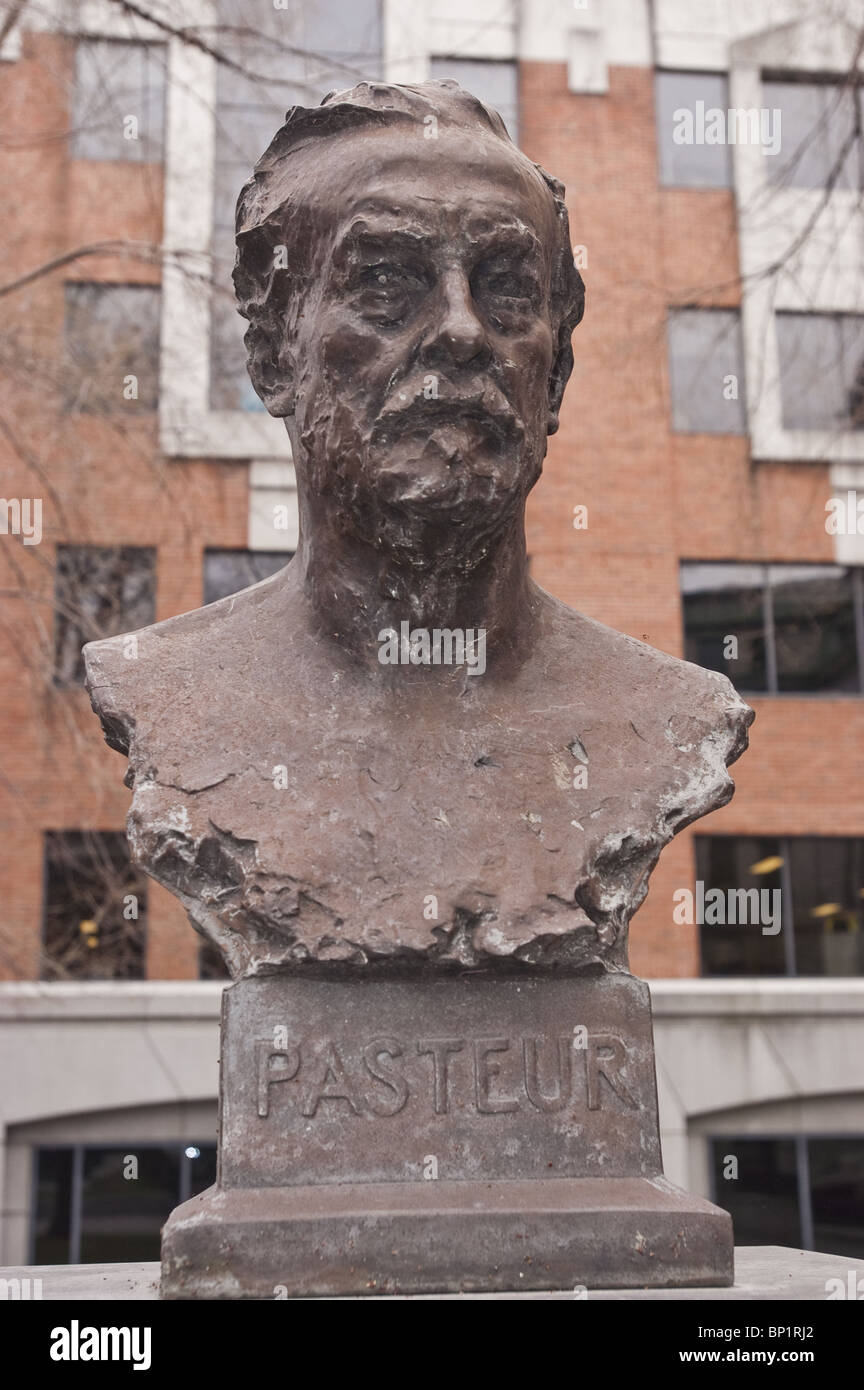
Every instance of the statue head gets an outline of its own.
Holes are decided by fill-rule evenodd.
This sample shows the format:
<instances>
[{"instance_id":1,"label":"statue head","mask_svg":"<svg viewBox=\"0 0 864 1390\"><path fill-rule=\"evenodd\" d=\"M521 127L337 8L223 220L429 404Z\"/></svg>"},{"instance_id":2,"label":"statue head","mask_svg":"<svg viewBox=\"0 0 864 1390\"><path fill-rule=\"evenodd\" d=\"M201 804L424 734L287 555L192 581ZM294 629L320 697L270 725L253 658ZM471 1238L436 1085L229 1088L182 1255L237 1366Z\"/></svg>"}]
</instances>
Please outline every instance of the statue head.
<instances>
[{"instance_id":1,"label":"statue head","mask_svg":"<svg viewBox=\"0 0 864 1390\"><path fill-rule=\"evenodd\" d=\"M573 260L562 186L515 147L498 115L450 81L405 87L368 83L328 96L318 108L293 108L238 198L235 282L240 311L247 319L248 368L254 387L271 414L285 418L294 449L301 497L319 513L322 504L338 530L421 564L448 550L455 529L473 532L475 556L507 518L519 513L540 473L548 435L557 428L559 406L573 363L570 336L583 313L584 287Z\"/></svg>"}]
</instances>

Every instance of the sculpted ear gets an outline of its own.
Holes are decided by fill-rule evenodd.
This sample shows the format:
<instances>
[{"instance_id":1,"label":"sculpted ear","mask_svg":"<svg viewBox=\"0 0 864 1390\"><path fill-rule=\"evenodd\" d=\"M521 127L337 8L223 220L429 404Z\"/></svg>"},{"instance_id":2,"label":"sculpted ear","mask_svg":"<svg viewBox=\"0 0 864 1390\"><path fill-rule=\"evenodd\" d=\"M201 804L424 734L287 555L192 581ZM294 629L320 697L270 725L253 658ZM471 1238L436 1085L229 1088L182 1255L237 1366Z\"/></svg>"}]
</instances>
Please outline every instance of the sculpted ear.
<instances>
[{"instance_id":1,"label":"sculpted ear","mask_svg":"<svg viewBox=\"0 0 864 1390\"><path fill-rule=\"evenodd\" d=\"M281 418L294 414L294 395L295 363L290 349L279 343L277 334L265 324L251 324L244 337L247 353L247 369L255 391L271 415Z\"/></svg>"},{"instance_id":2,"label":"sculpted ear","mask_svg":"<svg viewBox=\"0 0 864 1390\"><path fill-rule=\"evenodd\" d=\"M547 432L551 435L557 431L559 424L559 412L563 397L574 363L571 341L572 333L581 320L584 312L585 287L581 275L575 265L570 264L566 269L564 280L566 287L561 297L566 306L558 328L557 349L548 381L548 415Z\"/></svg>"},{"instance_id":3,"label":"sculpted ear","mask_svg":"<svg viewBox=\"0 0 864 1390\"><path fill-rule=\"evenodd\" d=\"M293 300L291 278L286 262L286 245L273 242L273 228L261 226L239 234L236 239L238 253L233 276L239 311L250 323L243 340L247 350L247 369L255 391L271 414L280 418L294 413L295 364L292 350L291 311Z\"/></svg>"},{"instance_id":4,"label":"sculpted ear","mask_svg":"<svg viewBox=\"0 0 864 1390\"><path fill-rule=\"evenodd\" d=\"M574 359L568 333L566 342L559 345L550 375L548 389L548 410L547 433L551 435L557 432L559 425L559 413L565 389L573 367Z\"/></svg>"}]
</instances>

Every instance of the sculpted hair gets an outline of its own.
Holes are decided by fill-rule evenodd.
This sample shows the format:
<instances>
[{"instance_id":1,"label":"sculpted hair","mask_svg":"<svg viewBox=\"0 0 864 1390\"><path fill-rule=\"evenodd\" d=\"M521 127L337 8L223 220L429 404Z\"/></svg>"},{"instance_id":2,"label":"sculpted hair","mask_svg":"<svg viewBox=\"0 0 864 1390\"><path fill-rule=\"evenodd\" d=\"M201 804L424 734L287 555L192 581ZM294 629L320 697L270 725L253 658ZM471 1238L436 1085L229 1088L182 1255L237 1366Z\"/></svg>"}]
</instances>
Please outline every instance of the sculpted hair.
<instances>
[{"instance_id":1,"label":"sculpted hair","mask_svg":"<svg viewBox=\"0 0 864 1390\"><path fill-rule=\"evenodd\" d=\"M553 199L558 232L550 297L557 347L550 382L550 395L556 412L574 364L570 336L583 316L585 288L574 262L563 185L514 146L498 113L449 79L410 86L364 82L350 90L328 94L317 108L293 107L239 195L235 222L236 256L233 279L240 314L250 322L245 337L248 371L256 390L275 415L291 412L275 406L279 377L285 365L277 362L276 346L288 322L289 338L301 306L305 266L298 260L286 266L277 251L292 244L292 226L302 208L304 176L310 177L310 165L303 155L317 155L316 142L365 128L376 129L401 123L413 129L433 122L498 137L543 180Z\"/></svg>"}]
</instances>

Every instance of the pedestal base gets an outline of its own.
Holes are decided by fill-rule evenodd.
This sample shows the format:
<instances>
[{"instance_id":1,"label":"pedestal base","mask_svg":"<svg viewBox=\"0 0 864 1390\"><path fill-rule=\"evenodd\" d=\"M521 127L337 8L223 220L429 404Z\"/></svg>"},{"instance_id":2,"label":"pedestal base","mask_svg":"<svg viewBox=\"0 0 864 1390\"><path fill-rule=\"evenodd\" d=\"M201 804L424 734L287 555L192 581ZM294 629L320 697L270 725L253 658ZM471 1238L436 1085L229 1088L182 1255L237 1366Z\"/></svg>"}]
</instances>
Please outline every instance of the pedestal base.
<instances>
[{"instance_id":1,"label":"pedestal base","mask_svg":"<svg viewBox=\"0 0 864 1390\"><path fill-rule=\"evenodd\" d=\"M212 1188L174 1210L163 1231L161 1296L174 1299L225 1299L562 1289L583 1286L590 1288L730 1286L733 1279L731 1219L727 1213L657 1177L502 1182L444 1181L227 1189Z\"/></svg>"}]
</instances>

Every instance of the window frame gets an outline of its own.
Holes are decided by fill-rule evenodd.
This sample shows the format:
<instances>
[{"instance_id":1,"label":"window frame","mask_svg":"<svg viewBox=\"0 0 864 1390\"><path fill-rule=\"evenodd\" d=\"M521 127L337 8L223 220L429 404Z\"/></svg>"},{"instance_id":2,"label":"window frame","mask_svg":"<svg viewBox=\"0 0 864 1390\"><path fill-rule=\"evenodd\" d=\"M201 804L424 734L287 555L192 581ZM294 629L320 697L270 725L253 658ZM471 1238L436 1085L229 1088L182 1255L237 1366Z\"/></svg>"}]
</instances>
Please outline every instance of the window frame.
<instances>
[{"instance_id":1,"label":"window frame","mask_svg":"<svg viewBox=\"0 0 864 1390\"><path fill-rule=\"evenodd\" d=\"M849 1140L864 1144L864 1131L807 1131L797 1132L784 1129L776 1132L761 1130L742 1134L735 1131L725 1133L710 1129L704 1136L708 1161L709 1201L722 1207L713 1154L713 1144L727 1145L748 1140L760 1142L781 1141L792 1142L795 1147L796 1169L796 1189L802 1250L815 1249L814 1238L813 1193L808 1145L810 1141Z\"/></svg>"},{"instance_id":2,"label":"window frame","mask_svg":"<svg viewBox=\"0 0 864 1390\"><path fill-rule=\"evenodd\" d=\"M31 1145L30 1160L31 1179L27 1237L28 1247L28 1264L40 1268L36 1263L36 1222L38 1211L39 1185L39 1158L41 1150L69 1150L72 1154L72 1176L70 1196L68 1264L80 1264L84 1157L87 1149L127 1149L132 1153L149 1150L179 1149L178 1200L175 1206L187 1200L191 1194L191 1165L193 1161L185 1152L189 1146L214 1148L218 1160L218 1146L216 1140L135 1140L119 1140L92 1140L73 1142L35 1142Z\"/></svg>"},{"instance_id":3,"label":"window frame","mask_svg":"<svg viewBox=\"0 0 864 1390\"><path fill-rule=\"evenodd\" d=\"M762 605L765 652L766 691L750 690L733 682L740 694L750 699L793 700L858 700L864 697L864 565L839 561L785 562L730 560L715 560L701 561L687 558L679 561L679 572L688 566L699 565L757 568L762 571ZM774 583L771 572L787 567L798 571L812 565L813 569L835 568L852 570L855 638L858 670L858 689L854 691L821 690L778 690L777 685L777 661L772 593ZM681 606L681 633L685 651L687 634L684 590L679 578L679 594Z\"/></svg>"},{"instance_id":4,"label":"window frame","mask_svg":"<svg viewBox=\"0 0 864 1390\"><path fill-rule=\"evenodd\" d=\"M857 323L860 336L864 339L864 314L847 310L839 311L813 310L806 312L782 308L776 311L773 320L774 331L776 338L778 360L781 419L784 420L785 411L783 371L783 352L780 345L780 320L818 320L829 323L835 333L840 350L835 361L840 361L846 356L843 344L844 331L853 319ZM829 423L813 426L797 426L784 424L784 429L804 428L829 434L840 432L846 435L864 431L864 414L857 423L853 423L850 415L848 423ZM844 393L852 390L841 381L841 389ZM864 368L864 355L859 361L859 372Z\"/></svg>"},{"instance_id":5,"label":"window frame","mask_svg":"<svg viewBox=\"0 0 864 1390\"><path fill-rule=\"evenodd\" d=\"M758 144L737 143L732 147L740 271L742 279L741 315L748 397L748 419L752 458L759 460L831 464L831 487L864 486L864 430L833 431L784 427L782 416L779 357L773 314L777 311L864 314L864 281L860 275L860 239L864 217L859 190L833 189L827 199L823 189L777 187L768 177L768 159L784 157L765 155ZM842 80L854 64L856 36L849 25L820 21L798 21L732 41L729 48L729 108L758 109L768 104L763 85L781 72L806 80ZM826 253L823 237L806 234L820 216L831 224L830 251ZM766 266L784 266L775 274L765 274Z\"/></svg>"},{"instance_id":6,"label":"window frame","mask_svg":"<svg viewBox=\"0 0 864 1390\"><path fill-rule=\"evenodd\" d=\"M165 51L164 37L143 39L137 36L128 37L80 32L76 38L76 45L71 115L73 119L71 138L70 159L87 163L125 163L162 165L165 157L165 118L168 74L167 69L167 53L155 54L149 52L145 63L154 65L161 74L161 116L158 145L158 158L147 157L143 154L126 156L115 154L88 154L76 149L76 143L81 133L75 122L76 111L83 91L80 81L79 62L82 43L93 46L126 45L151 50L157 47ZM135 150L140 142L136 139L125 142L117 148L124 148L127 143L131 150Z\"/></svg>"},{"instance_id":7,"label":"window frame","mask_svg":"<svg viewBox=\"0 0 864 1390\"><path fill-rule=\"evenodd\" d=\"M748 434L748 421L746 367L740 309L736 306L714 306L687 304L677 304L668 306L666 317L666 344L669 391L669 410L670 428L673 435L708 435L714 437L727 437L746 438ZM704 316L714 315L719 323L721 315L734 317L735 323L735 350L739 360L736 362L738 383L738 396L733 399L737 402L741 428L720 430L703 427L680 428L675 424L676 408L673 362L673 323L693 314Z\"/></svg>"},{"instance_id":8,"label":"window frame","mask_svg":"<svg viewBox=\"0 0 864 1390\"><path fill-rule=\"evenodd\" d=\"M110 280L90 280L82 277L66 279L63 283L64 302L63 335L64 363L74 365L75 372L81 378L75 336L70 331L70 317L74 311L73 303L76 291L95 290L107 296L116 291L133 291L133 297L139 293L153 295L156 307L156 330L153 359L149 364L152 370L149 380L152 396L143 406L137 396L132 404L119 394L122 383L117 383L116 403L106 408L97 400L97 408L88 408L87 403L77 405L68 398L64 398L64 411L114 421L125 414L136 419L157 419L159 410L161 321L163 309L161 287L158 283L142 281ZM73 374L70 365L70 380Z\"/></svg>"},{"instance_id":9,"label":"window frame","mask_svg":"<svg viewBox=\"0 0 864 1390\"><path fill-rule=\"evenodd\" d=\"M110 828L70 827L66 826L61 828L47 827L41 831L42 851L40 919L39 928L39 981L41 985L70 984L109 984L120 987L124 984L135 984L147 979L150 933L149 910L149 880L133 858L126 833L123 829ZM137 937L136 950L140 952L139 973L123 974L80 974L72 972L67 980L50 972L48 968L54 958L49 941L49 914L52 908L49 891L51 882L52 842L75 837L106 837L123 846L128 853L129 880L127 884L121 884L123 900L133 892L142 909L134 920L137 929L132 935ZM129 924L124 917L123 938L127 937L126 928ZM67 842L66 853L70 852Z\"/></svg>"},{"instance_id":10,"label":"window frame","mask_svg":"<svg viewBox=\"0 0 864 1390\"><path fill-rule=\"evenodd\" d=\"M118 637L152 625L156 621L158 585L159 546L151 544L128 544L121 542L110 544L70 541L61 541L55 546L54 587L52 596L53 616L52 639L52 685L57 691L80 690L84 689L84 671L80 670L80 679L68 679L63 676L58 661L61 623L65 622L67 628L76 626L74 619L70 619L61 605L61 584L65 578L66 567L62 557L69 552L96 551L113 552L117 558L117 572L122 582L129 572L129 551L142 552L146 558L151 588L151 613L146 623L141 623L126 610L120 627L114 632L102 632L89 638L85 632L81 647L92 641ZM123 563L125 551L127 564ZM80 560L77 567L80 573Z\"/></svg>"},{"instance_id":11,"label":"window frame","mask_svg":"<svg viewBox=\"0 0 864 1390\"><path fill-rule=\"evenodd\" d=\"M726 168L728 181L724 183L688 183L666 182L663 177L662 160L662 145L657 94L658 78L665 76L679 76L699 78L720 78L726 83L726 106L724 110L729 110L729 74L727 70L719 68L680 68L657 64L654 69L654 124L656 147L656 168L658 189L664 190L731 194L734 190L734 168L729 143L711 147L726 149Z\"/></svg>"},{"instance_id":12,"label":"window frame","mask_svg":"<svg viewBox=\"0 0 864 1390\"><path fill-rule=\"evenodd\" d=\"M796 840L860 840L864 845L864 836L787 834L767 832L760 833L757 838L775 841L782 863L779 869L781 900L781 938L785 970L782 975L739 975L705 974L701 944L703 926L699 926L699 979L708 980L734 979L777 980L797 979L821 982L839 979L864 980L864 975L806 975L798 973L791 863L791 843ZM698 869L696 863L696 840L738 840L752 838L746 833L717 834L696 832L694 836L694 883Z\"/></svg>"}]
</instances>

